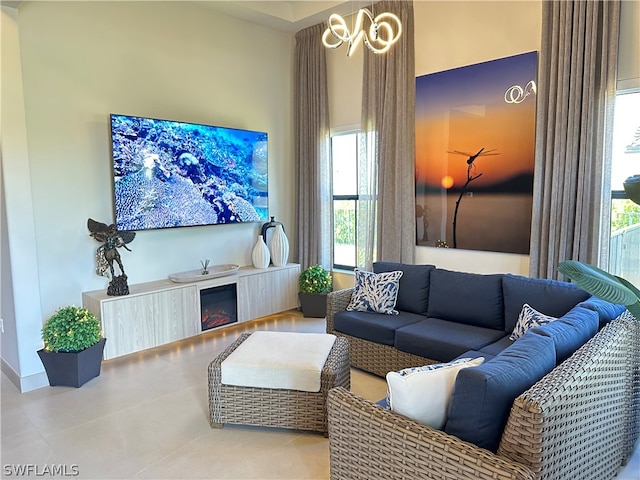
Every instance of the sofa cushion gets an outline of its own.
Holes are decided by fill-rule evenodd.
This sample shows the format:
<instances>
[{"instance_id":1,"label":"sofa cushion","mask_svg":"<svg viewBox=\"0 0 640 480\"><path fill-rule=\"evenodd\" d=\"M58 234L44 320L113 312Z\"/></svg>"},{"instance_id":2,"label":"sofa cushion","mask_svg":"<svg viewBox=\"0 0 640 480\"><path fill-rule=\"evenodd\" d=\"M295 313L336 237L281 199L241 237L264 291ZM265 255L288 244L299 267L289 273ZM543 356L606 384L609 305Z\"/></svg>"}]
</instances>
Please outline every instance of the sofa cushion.
<instances>
[{"instance_id":1,"label":"sofa cushion","mask_svg":"<svg viewBox=\"0 0 640 480\"><path fill-rule=\"evenodd\" d=\"M518 318L515 326L509 338L514 341L523 336L527 330L536 326L548 324L558 319L555 317L549 316L537 311L528 304L524 304Z\"/></svg>"},{"instance_id":2,"label":"sofa cushion","mask_svg":"<svg viewBox=\"0 0 640 480\"><path fill-rule=\"evenodd\" d=\"M430 278L428 312L427 316L480 327L504 330L503 310L502 275L498 274L486 275L451 271L437 268L431 272Z\"/></svg>"},{"instance_id":3,"label":"sofa cushion","mask_svg":"<svg viewBox=\"0 0 640 480\"><path fill-rule=\"evenodd\" d=\"M423 320L423 316L405 312L400 312L395 316L366 312L346 311L336 312L334 319L334 329L345 334L366 340L387 345L393 346L394 344L396 329Z\"/></svg>"},{"instance_id":4,"label":"sofa cushion","mask_svg":"<svg viewBox=\"0 0 640 480\"><path fill-rule=\"evenodd\" d=\"M597 312L580 306L576 306L565 315L556 321L530 329L535 333L551 337L554 341L556 352L556 363L559 364L570 356L587 341L597 333L599 321Z\"/></svg>"},{"instance_id":5,"label":"sofa cushion","mask_svg":"<svg viewBox=\"0 0 640 480\"><path fill-rule=\"evenodd\" d=\"M577 305L597 312L599 317L599 328L601 328L609 322L619 316L626 310L626 306L618 304L614 304L596 297L592 296Z\"/></svg>"},{"instance_id":6,"label":"sofa cushion","mask_svg":"<svg viewBox=\"0 0 640 480\"><path fill-rule=\"evenodd\" d=\"M587 299L590 295L574 284L555 280L525 277L520 275L506 274L502 278L502 284L504 295L504 307L505 331L512 331L515 325L522 307L526 303L537 310L553 317L561 317L578 303Z\"/></svg>"},{"instance_id":7,"label":"sofa cushion","mask_svg":"<svg viewBox=\"0 0 640 480\"><path fill-rule=\"evenodd\" d=\"M445 432L494 452L497 450L514 399L529 388L555 367L556 356L553 339L548 337L529 332L494 358L477 367L459 371L451 397Z\"/></svg>"},{"instance_id":8,"label":"sofa cushion","mask_svg":"<svg viewBox=\"0 0 640 480\"><path fill-rule=\"evenodd\" d=\"M480 357L484 358L485 362L495 357L495 355L488 354L481 351L472 350L468 350L470 351L465 352L457 357L455 360L462 358L468 358L475 359Z\"/></svg>"},{"instance_id":9,"label":"sofa cushion","mask_svg":"<svg viewBox=\"0 0 640 480\"><path fill-rule=\"evenodd\" d=\"M492 356L492 357L497 355L515 342L509 338L509 335L505 335L497 341L485 346L480 349L480 353L488 359L488 355Z\"/></svg>"},{"instance_id":10,"label":"sofa cushion","mask_svg":"<svg viewBox=\"0 0 640 480\"><path fill-rule=\"evenodd\" d=\"M427 311L430 279L430 272L436 268L432 265L415 265L390 262L375 262L372 270L376 273L396 271L402 271L403 274L399 282L399 288L396 305L397 310L426 315Z\"/></svg>"},{"instance_id":11,"label":"sofa cushion","mask_svg":"<svg viewBox=\"0 0 640 480\"><path fill-rule=\"evenodd\" d=\"M350 302L345 310L351 311L372 312L390 315L397 315L398 311L395 308L399 285L399 280L404 273L400 271L387 272L378 274L361 270L356 268L355 271L355 285Z\"/></svg>"},{"instance_id":12,"label":"sofa cushion","mask_svg":"<svg viewBox=\"0 0 640 480\"><path fill-rule=\"evenodd\" d=\"M457 357L468 350L478 350L485 346L494 342L506 334L503 331L480 327L434 318L428 318L415 323L397 329L394 346L399 350L435 360L439 362L447 362Z\"/></svg>"},{"instance_id":13,"label":"sofa cushion","mask_svg":"<svg viewBox=\"0 0 640 480\"><path fill-rule=\"evenodd\" d=\"M387 373L386 378L388 386L387 403L393 411L421 423L441 430L446 421L449 400L458 371L461 369L479 365L485 360L482 356L474 359L468 358L458 359L451 362L435 364L419 367L414 367Z\"/></svg>"}]
</instances>

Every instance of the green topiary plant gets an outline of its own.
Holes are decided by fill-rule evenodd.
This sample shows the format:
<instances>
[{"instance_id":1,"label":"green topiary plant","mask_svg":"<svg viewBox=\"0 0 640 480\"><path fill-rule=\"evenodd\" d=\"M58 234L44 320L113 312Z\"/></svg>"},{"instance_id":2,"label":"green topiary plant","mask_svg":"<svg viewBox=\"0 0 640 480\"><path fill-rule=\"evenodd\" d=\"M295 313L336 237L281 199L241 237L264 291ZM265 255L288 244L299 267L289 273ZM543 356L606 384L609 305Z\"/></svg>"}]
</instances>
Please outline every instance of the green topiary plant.
<instances>
[{"instance_id":1,"label":"green topiary plant","mask_svg":"<svg viewBox=\"0 0 640 480\"><path fill-rule=\"evenodd\" d=\"M300 293L311 294L321 294L330 292L332 288L332 277L330 273L320 265L313 265L304 270L299 277L299 289Z\"/></svg>"},{"instance_id":2,"label":"green topiary plant","mask_svg":"<svg viewBox=\"0 0 640 480\"><path fill-rule=\"evenodd\" d=\"M96 316L85 308L73 306L68 306L59 309L46 321L42 329L42 336L46 352L78 352L88 348L99 342L102 338L102 331L100 322Z\"/></svg>"}]
</instances>

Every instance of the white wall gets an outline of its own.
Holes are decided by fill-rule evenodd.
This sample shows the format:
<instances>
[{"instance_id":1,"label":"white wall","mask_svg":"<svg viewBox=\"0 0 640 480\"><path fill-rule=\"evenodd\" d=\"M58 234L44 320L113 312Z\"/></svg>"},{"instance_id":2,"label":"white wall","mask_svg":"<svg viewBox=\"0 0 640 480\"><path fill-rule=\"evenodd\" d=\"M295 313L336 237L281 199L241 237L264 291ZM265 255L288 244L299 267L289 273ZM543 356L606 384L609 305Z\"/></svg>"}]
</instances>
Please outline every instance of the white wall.
<instances>
[{"instance_id":1,"label":"white wall","mask_svg":"<svg viewBox=\"0 0 640 480\"><path fill-rule=\"evenodd\" d=\"M416 77L428 74L527 52L539 50L541 34L541 1L460 1L452 2L415 0L414 5L415 25ZM331 127L337 129L344 125L358 124L360 120L362 63L362 54L346 59L345 47L330 52L327 57L331 103ZM415 252L415 263L431 263L443 268L481 273L501 273L506 272L527 275L529 271L529 257L525 255L434 248L417 246ZM343 288L352 285L352 279L338 273L335 277L335 288Z\"/></svg>"},{"instance_id":2,"label":"white wall","mask_svg":"<svg viewBox=\"0 0 640 480\"><path fill-rule=\"evenodd\" d=\"M291 260L296 255L292 113L292 82L293 36L228 17L195 2L26 2L18 10L19 57L8 74L24 91L22 135L28 140L25 147L16 152L2 147L7 220L12 260L23 248L11 240L21 230L34 230L24 236L36 246L25 251L32 261L13 266L13 297L16 303L15 324L27 327L27 331L17 335L17 349L25 362L3 357L3 361L21 377L43 372L35 351L42 346L40 332L41 322L59 307L68 304L81 304L81 291L106 288L108 280L95 274L95 252L99 244L88 236L87 218L109 223L113 221L109 124L109 113L120 113L265 131L269 133L269 212L285 224L291 243ZM121 253L130 284L163 278L171 273L198 268L200 259L210 258L211 264L222 263L251 264L250 252L261 224L255 223L139 232L130 247L134 251ZM15 288L23 266L34 276L28 288ZM28 304L38 306L38 312L20 312L18 306ZM3 296L11 293L3 281ZM23 205L18 197L26 194L27 203Z\"/></svg>"},{"instance_id":3,"label":"white wall","mask_svg":"<svg viewBox=\"0 0 640 480\"><path fill-rule=\"evenodd\" d=\"M41 319L40 295L35 232L24 106L24 97L16 10L2 6L1 18L2 52L1 111L2 131L2 205L0 219L0 258L2 283L0 292L2 323L2 371L23 390L34 388L46 381L42 366L35 352L42 346L40 335Z\"/></svg>"}]
</instances>

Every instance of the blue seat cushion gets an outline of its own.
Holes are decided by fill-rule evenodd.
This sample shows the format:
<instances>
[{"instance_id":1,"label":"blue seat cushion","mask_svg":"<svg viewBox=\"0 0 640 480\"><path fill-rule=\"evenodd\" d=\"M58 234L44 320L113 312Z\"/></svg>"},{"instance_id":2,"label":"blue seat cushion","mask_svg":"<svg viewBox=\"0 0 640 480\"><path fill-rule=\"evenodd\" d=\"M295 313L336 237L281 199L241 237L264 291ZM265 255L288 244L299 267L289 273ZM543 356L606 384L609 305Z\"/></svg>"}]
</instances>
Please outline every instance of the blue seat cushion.
<instances>
[{"instance_id":1,"label":"blue seat cushion","mask_svg":"<svg viewBox=\"0 0 640 480\"><path fill-rule=\"evenodd\" d=\"M395 271L402 271L403 274L399 281L399 287L396 304L396 309L400 311L404 311L417 314L426 315L427 311L429 293L430 273L436 267L432 265L415 265L391 262L374 262L373 267L374 273L390 272Z\"/></svg>"},{"instance_id":2,"label":"blue seat cushion","mask_svg":"<svg viewBox=\"0 0 640 480\"><path fill-rule=\"evenodd\" d=\"M619 316L626 310L626 306L618 304L614 304L596 297L592 296L586 300L578 304L578 306L584 307L597 312L599 317L599 328L601 328L609 322Z\"/></svg>"},{"instance_id":3,"label":"blue seat cushion","mask_svg":"<svg viewBox=\"0 0 640 480\"><path fill-rule=\"evenodd\" d=\"M456 379L449 405L448 418L444 431L461 439L475 444L480 447L496 452L514 400L555 367L556 354L553 340L549 337L528 332L497 356L479 366L460 370Z\"/></svg>"},{"instance_id":4,"label":"blue seat cushion","mask_svg":"<svg viewBox=\"0 0 640 480\"><path fill-rule=\"evenodd\" d=\"M515 342L509 338L509 335L506 335L495 342L481 348L480 353L484 354L488 354L493 356L497 355L505 349L512 345Z\"/></svg>"},{"instance_id":5,"label":"blue seat cushion","mask_svg":"<svg viewBox=\"0 0 640 480\"><path fill-rule=\"evenodd\" d=\"M468 358L475 359L481 357L485 358L485 362L495 357L495 355L493 355L480 351L473 350L469 350L458 356L456 359L464 358Z\"/></svg>"},{"instance_id":6,"label":"blue seat cushion","mask_svg":"<svg viewBox=\"0 0 640 480\"><path fill-rule=\"evenodd\" d=\"M565 314L578 303L587 299L589 294L574 284L557 280L533 278L510 274L505 274L502 279L502 286L504 294L504 305L505 331L512 332L515 326L519 315L525 303L545 315L558 318Z\"/></svg>"},{"instance_id":7,"label":"blue seat cushion","mask_svg":"<svg viewBox=\"0 0 640 480\"><path fill-rule=\"evenodd\" d=\"M396 332L394 347L399 350L443 362L447 362L452 360L468 350L479 350L483 347L494 342L505 335L503 331L463 324L436 318L428 318L419 322L399 328Z\"/></svg>"},{"instance_id":8,"label":"blue seat cushion","mask_svg":"<svg viewBox=\"0 0 640 480\"><path fill-rule=\"evenodd\" d=\"M431 273L429 291L428 316L432 317L480 327L504 330L504 310L501 274L479 274L459 272L436 268Z\"/></svg>"},{"instance_id":9,"label":"blue seat cushion","mask_svg":"<svg viewBox=\"0 0 640 480\"><path fill-rule=\"evenodd\" d=\"M575 352L579 348L597 333L599 322L598 312L578 306L576 306L565 315L554 321L544 325L534 327L530 330L538 334L547 336L553 339L556 351L556 364L561 363Z\"/></svg>"},{"instance_id":10,"label":"blue seat cushion","mask_svg":"<svg viewBox=\"0 0 640 480\"><path fill-rule=\"evenodd\" d=\"M395 335L396 329L423 320L423 316L405 312L401 312L397 315L388 315L368 312L348 311L342 311L335 314L334 321L334 328L339 332L355 337L374 342L392 346L394 345Z\"/></svg>"}]
</instances>

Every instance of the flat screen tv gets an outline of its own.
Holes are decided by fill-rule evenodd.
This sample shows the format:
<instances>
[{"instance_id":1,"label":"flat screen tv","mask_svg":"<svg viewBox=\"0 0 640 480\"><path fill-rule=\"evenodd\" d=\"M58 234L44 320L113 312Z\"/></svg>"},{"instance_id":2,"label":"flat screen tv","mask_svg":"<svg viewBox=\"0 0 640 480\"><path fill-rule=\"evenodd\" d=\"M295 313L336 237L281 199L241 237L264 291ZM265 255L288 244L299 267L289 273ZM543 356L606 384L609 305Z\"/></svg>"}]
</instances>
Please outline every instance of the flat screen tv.
<instances>
[{"instance_id":1,"label":"flat screen tv","mask_svg":"<svg viewBox=\"0 0 640 480\"><path fill-rule=\"evenodd\" d=\"M214 126L124 115L110 114L111 126L115 212L116 228L124 231L261 221L268 220L267 133Z\"/></svg>"}]
</instances>

